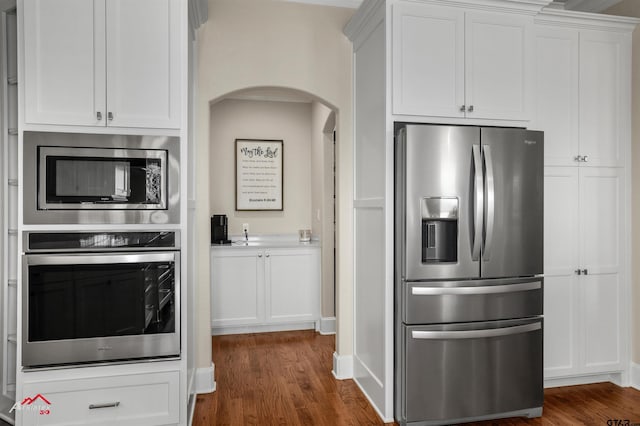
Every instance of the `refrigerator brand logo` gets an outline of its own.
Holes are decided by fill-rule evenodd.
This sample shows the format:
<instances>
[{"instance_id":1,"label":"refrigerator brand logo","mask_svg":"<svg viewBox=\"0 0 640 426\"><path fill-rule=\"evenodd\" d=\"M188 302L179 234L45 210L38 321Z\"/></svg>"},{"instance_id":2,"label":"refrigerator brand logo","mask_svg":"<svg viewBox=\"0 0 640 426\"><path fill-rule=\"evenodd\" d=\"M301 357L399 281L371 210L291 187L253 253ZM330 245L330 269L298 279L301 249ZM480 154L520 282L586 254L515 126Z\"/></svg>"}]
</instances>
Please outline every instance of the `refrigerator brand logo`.
<instances>
[{"instance_id":1,"label":"refrigerator brand logo","mask_svg":"<svg viewBox=\"0 0 640 426\"><path fill-rule=\"evenodd\" d=\"M36 411L40 415L50 415L50 407L51 403L41 394L39 393L33 397L27 397L23 399L21 403L16 402L12 407L9 412L20 411Z\"/></svg>"},{"instance_id":2,"label":"refrigerator brand logo","mask_svg":"<svg viewBox=\"0 0 640 426\"><path fill-rule=\"evenodd\" d=\"M536 141L526 140L523 142L527 145L534 145L538 143Z\"/></svg>"}]
</instances>

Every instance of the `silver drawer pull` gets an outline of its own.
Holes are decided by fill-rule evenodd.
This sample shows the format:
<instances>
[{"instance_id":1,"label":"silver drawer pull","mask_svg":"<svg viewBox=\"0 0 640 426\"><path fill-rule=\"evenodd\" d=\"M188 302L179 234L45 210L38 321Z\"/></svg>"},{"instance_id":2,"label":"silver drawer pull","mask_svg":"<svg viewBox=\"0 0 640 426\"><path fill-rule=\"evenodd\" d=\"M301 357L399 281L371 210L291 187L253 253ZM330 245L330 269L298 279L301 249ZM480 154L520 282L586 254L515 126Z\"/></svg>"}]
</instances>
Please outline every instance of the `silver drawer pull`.
<instances>
[{"instance_id":1,"label":"silver drawer pull","mask_svg":"<svg viewBox=\"0 0 640 426\"><path fill-rule=\"evenodd\" d=\"M453 331L412 331L411 335L413 339L434 340L469 339L497 337L519 334L539 330L542 328L540 321L535 323L504 328L475 330Z\"/></svg>"},{"instance_id":2,"label":"silver drawer pull","mask_svg":"<svg viewBox=\"0 0 640 426\"><path fill-rule=\"evenodd\" d=\"M542 281L535 281L524 283L490 286L468 287L413 287L410 294L419 296L426 295L434 296L439 295L471 295L486 294L507 293L532 290L540 289L542 286Z\"/></svg>"},{"instance_id":3,"label":"silver drawer pull","mask_svg":"<svg viewBox=\"0 0 640 426\"><path fill-rule=\"evenodd\" d=\"M94 409L109 408L118 407L120 404L119 400L115 402L99 404L91 404L89 405L89 409Z\"/></svg>"}]
</instances>

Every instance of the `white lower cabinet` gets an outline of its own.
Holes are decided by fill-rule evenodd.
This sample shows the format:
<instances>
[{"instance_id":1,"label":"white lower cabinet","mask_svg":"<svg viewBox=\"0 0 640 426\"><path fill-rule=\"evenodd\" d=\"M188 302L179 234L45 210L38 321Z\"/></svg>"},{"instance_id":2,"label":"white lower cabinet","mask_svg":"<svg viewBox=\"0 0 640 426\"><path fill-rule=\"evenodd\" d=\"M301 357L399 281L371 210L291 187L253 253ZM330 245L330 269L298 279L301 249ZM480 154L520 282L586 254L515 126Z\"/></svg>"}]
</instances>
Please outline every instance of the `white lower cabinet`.
<instances>
[{"instance_id":1,"label":"white lower cabinet","mask_svg":"<svg viewBox=\"0 0 640 426\"><path fill-rule=\"evenodd\" d=\"M255 326L254 331L259 331L261 326L294 324L319 320L320 304L320 248L315 246L301 246L303 247L284 248L213 247L211 251L211 329L230 327Z\"/></svg>"},{"instance_id":2,"label":"white lower cabinet","mask_svg":"<svg viewBox=\"0 0 640 426\"><path fill-rule=\"evenodd\" d=\"M624 169L592 167L545 167L545 297L544 372L546 379L593 374L620 372L624 369L623 348L626 308L624 303L626 291L623 277L624 207Z\"/></svg>"},{"instance_id":3,"label":"white lower cabinet","mask_svg":"<svg viewBox=\"0 0 640 426\"><path fill-rule=\"evenodd\" d=\"M70 426L75 425L138 426L174 425L179 423L179 371L105 377L47 381L31 383L25 381L21 400L23 403L18 411L24 425Z\"/></svg>"}]
</instances>

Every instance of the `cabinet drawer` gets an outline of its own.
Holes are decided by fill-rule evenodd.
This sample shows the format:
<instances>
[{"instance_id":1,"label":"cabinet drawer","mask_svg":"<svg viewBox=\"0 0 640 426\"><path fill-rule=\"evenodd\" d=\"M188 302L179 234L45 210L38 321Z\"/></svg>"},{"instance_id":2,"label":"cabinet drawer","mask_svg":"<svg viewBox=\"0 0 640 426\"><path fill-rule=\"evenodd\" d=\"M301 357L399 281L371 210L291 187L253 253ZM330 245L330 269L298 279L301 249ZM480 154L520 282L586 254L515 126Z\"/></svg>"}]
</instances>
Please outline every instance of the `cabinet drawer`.
<instances>
[{"instance_id":1,"label":"cabinet drawer","mask_svg":"<svg viewBox=\"0 0 640 426\"><path fill-rule=\"evenodd\" d=\"M403 320L406 324L426 324L460 322L485 321L526 317L542 315L543 289L543 277L522 279L502 279L459 281L415 282L405 282L403 290L404 315Z\"/></svg>"},{"instance_id":2,"label":"cabinet drawer","mask_svg":"<svg viewBox=\"0 0 640 426\"><path fill-rule=\"evenodd\" d=\"M27 401L19 408L23 425L120 425L144 426L177 424L179 420L179 371L158 373L55 381L34 383L25 383L22 401L30 397L33 401L30 405Z\"/></svg>"},{"instance_id":3,"label":"cabinet drawer","mask_svg":"<svg viewBox=\"0 0 640 426\"><path fill-rule=\"evenodd\" d=\"M428 326L402 326L404 348L402 373L406 404L402 408L406 422L429 421L435 424L450 419L455 419L461 422L469 418L526 410L535 413L541 409L543 401L542 358L542 319L520 320ZM458 421L447 421L447 425Z\"/></svg>"}]
</instances>

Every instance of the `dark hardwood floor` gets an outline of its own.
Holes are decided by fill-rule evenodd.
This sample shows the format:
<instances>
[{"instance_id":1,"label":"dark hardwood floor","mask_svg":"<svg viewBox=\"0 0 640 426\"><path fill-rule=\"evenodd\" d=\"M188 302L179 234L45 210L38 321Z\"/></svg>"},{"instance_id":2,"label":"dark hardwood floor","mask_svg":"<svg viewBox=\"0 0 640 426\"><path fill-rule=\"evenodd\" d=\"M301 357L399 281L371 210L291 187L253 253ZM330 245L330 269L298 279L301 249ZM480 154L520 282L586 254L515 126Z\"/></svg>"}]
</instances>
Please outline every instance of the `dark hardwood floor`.
<instances>
[{"instance_id":1,"label":"dark hardwood floor","mask_svg":"<svg viewBox=\"0 0 640 426\"><path fill-rule=\"evenodd\" d=\"M218 336L212 338L213 361L216 367L217 392L197 396L193 426L226 425L332 425L379 425L383 424L353 380L337 380L331 375L335 336L323 336L311 331ZM561 426L576 425L629 426L640 422L640 391L630 388L621 388L609 383L549 389L545 391L544 413L542 418L532 419L516 418L472 423L476 426L547 425Z\"/></svg>"}]
</instances>

